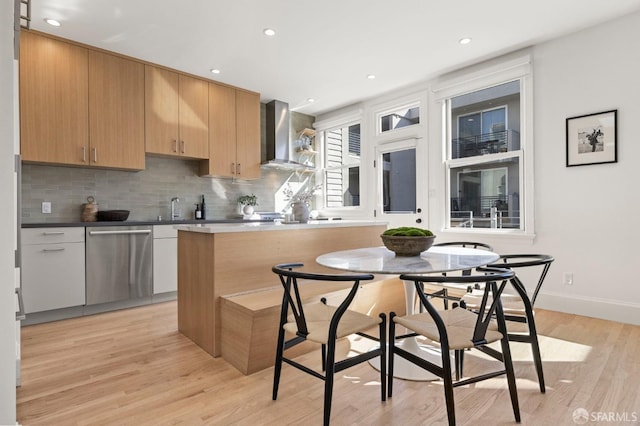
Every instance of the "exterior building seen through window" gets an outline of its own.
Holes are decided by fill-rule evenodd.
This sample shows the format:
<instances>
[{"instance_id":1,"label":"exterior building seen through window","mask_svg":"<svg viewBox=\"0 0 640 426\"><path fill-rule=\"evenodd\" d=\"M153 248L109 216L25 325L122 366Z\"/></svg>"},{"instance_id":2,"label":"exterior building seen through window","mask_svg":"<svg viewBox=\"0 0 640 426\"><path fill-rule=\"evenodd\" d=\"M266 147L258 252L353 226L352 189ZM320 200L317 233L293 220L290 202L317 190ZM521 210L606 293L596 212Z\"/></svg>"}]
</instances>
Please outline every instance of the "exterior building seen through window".
<instances>
[{"instance_id":1,"label":"exterior building seen through window","mask_svg":"<svg viewBox=\"0 0 640 426\"><path fill-rule=\"evenodd\" d=\"M448 143L448 157L447 161L450 205L449 226L467 228L510 228L521 229L521 194L523 186L522 167L522 152L520 144L521 115L520 110L520 79L508 82L447 99L451 140Z\"/></svg>"},{"instance_id":2,"label":"exterior building seen through window","mask_svg":"<svg viewBox=\"0 0 640 426\"><path fill-rule=\"evenodd\" d=\"M329 130L324 132L324 152L325 206L328 208L360 206L360 170L361 136L360 123Z\"/></svg>"}]
</instances>

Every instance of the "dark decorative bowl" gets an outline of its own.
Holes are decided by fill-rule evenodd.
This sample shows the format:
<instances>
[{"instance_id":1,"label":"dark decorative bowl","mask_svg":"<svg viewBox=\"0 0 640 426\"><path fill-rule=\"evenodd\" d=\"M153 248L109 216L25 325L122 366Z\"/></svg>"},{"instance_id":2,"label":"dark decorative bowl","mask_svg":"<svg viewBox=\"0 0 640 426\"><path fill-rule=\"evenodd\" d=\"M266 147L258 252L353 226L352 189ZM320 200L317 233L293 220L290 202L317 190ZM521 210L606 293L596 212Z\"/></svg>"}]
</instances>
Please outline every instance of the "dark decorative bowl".
<instances>
[{"instance_id":1,"label":"dark decorative bowl","mask_svg":"<svg viewBox=\"0 0 640 426\"><path fill-rule=\"evenodd\" d=\"M428 250L434 242L435 236L401 236L381 235L382 241L387 249L394 252L398 256L419 256L424 251Z\"/></svg>"},{"instance_id":2,"label":"dark decorative bowl","mask_svg":"<svg viewBox=\"0 0 640 426\"><path fill-rule=\"evenodd\" d=\"M106 210L102 211L98 211L96 216L98 221L125 221L128 217L131 211L127 210Z\"/></svg>"}]
</instances>

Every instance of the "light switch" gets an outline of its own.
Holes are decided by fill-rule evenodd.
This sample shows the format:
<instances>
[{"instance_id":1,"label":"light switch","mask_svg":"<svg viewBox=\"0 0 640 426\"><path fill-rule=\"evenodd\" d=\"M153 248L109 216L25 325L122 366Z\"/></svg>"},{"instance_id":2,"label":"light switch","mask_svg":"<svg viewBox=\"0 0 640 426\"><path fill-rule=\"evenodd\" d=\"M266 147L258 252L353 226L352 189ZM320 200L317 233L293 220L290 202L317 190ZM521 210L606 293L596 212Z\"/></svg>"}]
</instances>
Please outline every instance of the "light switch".
<instances>
[{"instance_id":1,"label":"light switch","mask_svg":"<svg viewBox=\"0 0 640 426\"><path fill-rule=\"evenodd\" d=\"M51 210L52 208L51 202L42 202L42 213L47 214L51 214Z\"/></svg>"}]
</instances>

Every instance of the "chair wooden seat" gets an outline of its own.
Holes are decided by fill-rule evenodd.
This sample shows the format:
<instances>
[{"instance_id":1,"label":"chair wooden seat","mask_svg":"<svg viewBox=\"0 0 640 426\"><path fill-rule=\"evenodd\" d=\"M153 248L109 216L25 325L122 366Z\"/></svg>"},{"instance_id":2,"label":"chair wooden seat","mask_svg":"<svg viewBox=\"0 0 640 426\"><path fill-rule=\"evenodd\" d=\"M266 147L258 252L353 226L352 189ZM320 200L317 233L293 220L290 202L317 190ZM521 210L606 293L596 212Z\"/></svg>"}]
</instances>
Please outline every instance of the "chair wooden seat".
<instances>
[{"instance_id":1,"label":"chair wooden seat","mask_svg":"<svg viewBox=\"0 0 640 426\"><path fill-rule=\"evenodd\" d=\"M511 315L525 317L526 315L525 306L520 296L516 295L503 293L501 297L503 310L505 315ZM474 289L472 293L465 294L461 299L465 304L467 309L476 310L480 307L482 299L483 292L479 290Z\"/></svg>"},{"instance_id":2,"label":"chair wooden seat","mask_svg":"<svg viewBox=\"0 0 640 426\"><path fill-rule=\"evenodd\" d=\"M322 344L328 344L329 329L331 324L331 320L337 311L336 307L327 305L322 303L311 303L305 305L304 310L308 334L306 336L306 340ZM373 317L353 311L347 310L341 318L336 331L336 338L338 339L346 337L352 334L378 326L383 320L378 317ZM295 335L298 331L298 326L293 315L289 315L287 323L282 326L286 331Z\"/></svg>"},{"instance_id":3,"label":"chair wooden seat","mask_svg":"<svg viewBox=\"0 0 640 426\"><path fill-rule=\"evenodd\" d=\"M441 318L447 330L449 346L450 350L457 350L466 349L474 347L473 337L478 316L472 312L462 308L456 307L456 308L439 312ZM439 341L440 337L437 325L429 313L424 312L417 314L395 318L394 322L407 328L434 341ZM489 343L502 339L503 335L499 331L495 321L491 321L487 329L485 336L485 340Z\"/></svg>"}]
</instances>

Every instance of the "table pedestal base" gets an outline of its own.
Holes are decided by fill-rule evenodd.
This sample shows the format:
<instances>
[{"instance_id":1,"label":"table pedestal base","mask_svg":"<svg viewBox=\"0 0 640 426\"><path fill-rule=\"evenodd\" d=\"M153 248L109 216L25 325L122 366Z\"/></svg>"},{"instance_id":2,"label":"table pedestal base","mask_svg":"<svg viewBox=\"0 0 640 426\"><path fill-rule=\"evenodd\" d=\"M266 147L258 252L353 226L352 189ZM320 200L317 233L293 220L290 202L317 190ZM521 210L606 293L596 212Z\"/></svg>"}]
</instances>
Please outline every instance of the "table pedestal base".
<instances>
[{"instance_id":1,"label":"table pedestal base","mask_svg":"<svg viewBox=\"0 0 640 426\"><path fill-rule=\"evenodd\" d=\"M394 363L394 378L417 381L433 381L438 380L441 378L428 371L423 369L399 356L395 356ZM429 345L419 344L415 338L407 338L395 345L418 356L436 364L441 366L441 353L440 348ZM375 358L368 362L376 369L380 371L380 358ZM453 359L450 364L454 366Z\"/></svg>"}]
</instances>

